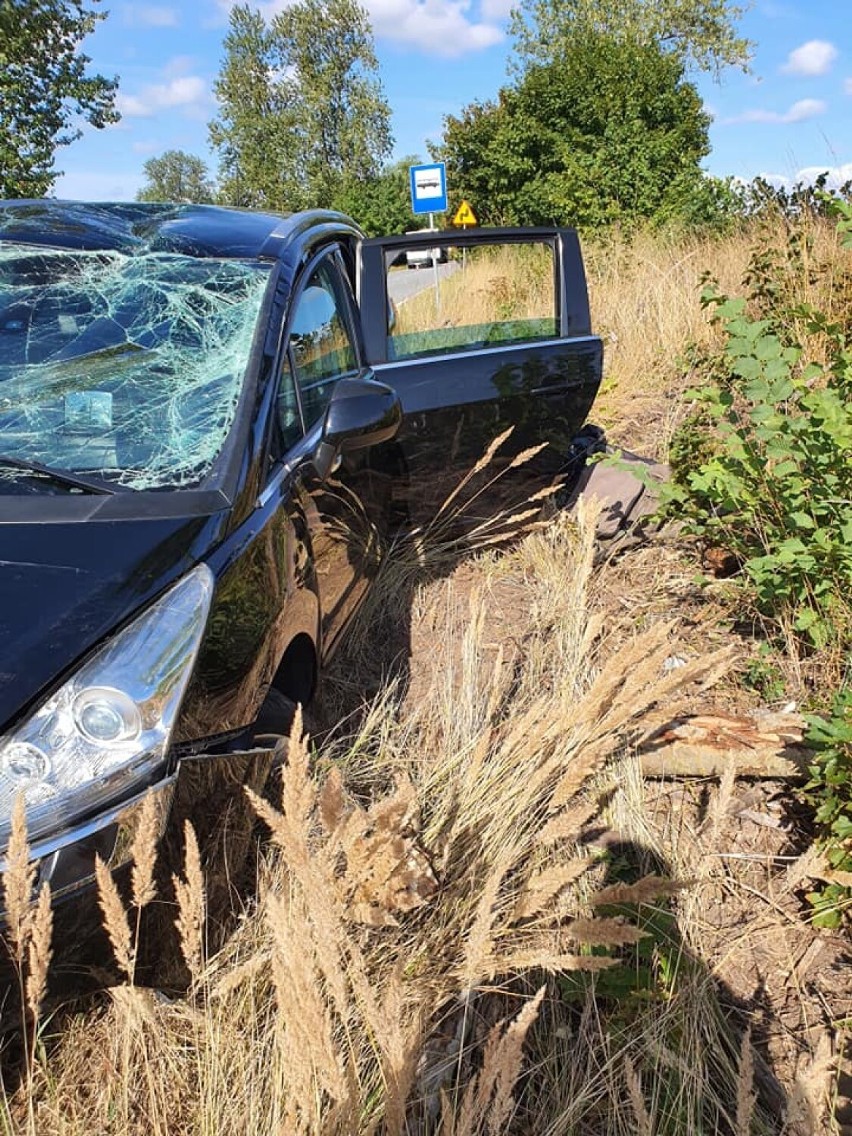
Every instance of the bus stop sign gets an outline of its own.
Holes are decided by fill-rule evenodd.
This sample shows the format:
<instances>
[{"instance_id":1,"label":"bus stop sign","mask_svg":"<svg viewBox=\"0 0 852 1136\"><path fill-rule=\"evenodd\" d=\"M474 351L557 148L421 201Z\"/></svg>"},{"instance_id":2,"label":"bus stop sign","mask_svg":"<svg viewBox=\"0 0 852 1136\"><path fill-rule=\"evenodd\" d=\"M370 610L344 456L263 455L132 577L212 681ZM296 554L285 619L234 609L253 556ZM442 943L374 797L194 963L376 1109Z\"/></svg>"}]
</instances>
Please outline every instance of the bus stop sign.
<instances>
[{"instance_id":1,"label":"bus stop sign","mask_svg":"<svg viewBox=\"0 0 852 1136\"><path fill-rule=\"evenodd\" d=\"M446 171L444 162L409 167L412 211L415 214L422 214L446 212L447 207Z\"/></svg>"}]
</instances>

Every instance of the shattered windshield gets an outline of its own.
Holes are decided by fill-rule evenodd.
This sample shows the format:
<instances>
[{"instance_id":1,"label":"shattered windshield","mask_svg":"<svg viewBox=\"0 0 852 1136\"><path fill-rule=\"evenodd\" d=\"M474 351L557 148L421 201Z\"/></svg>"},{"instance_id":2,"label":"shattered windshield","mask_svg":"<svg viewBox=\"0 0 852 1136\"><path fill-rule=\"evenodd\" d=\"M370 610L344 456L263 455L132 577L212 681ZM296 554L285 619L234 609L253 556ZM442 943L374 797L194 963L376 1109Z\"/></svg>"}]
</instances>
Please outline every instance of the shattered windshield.
<instances>
[{"instance_id":1,"label":"shattered windshield","mask_svg":"<svg viewBox=\"0 0 852 1136\"><path fill-rule=\"evenodd\" d=\"M197 484L208 474L233 422L269 270L267 263L194 257L164 252L129 255L113 250L82 251L0 242L0 455L68 471L92 474L137 490Z\"/></svg>"}]
</instances>

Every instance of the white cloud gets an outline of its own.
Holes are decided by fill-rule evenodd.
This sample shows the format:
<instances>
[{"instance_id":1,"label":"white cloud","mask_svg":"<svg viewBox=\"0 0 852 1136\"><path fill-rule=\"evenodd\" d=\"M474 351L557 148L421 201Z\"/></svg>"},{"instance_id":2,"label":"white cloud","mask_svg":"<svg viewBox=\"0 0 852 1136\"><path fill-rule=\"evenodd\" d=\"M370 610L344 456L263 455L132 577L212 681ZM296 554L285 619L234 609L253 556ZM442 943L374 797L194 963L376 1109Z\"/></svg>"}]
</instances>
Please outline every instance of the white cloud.
<instances>
[{"instance_id":1,"label":"white cloud","mask_svg":"<svg viewBox=\"0 0 852 1136\"><path fill-rule=\"evenodd\" d=\"M795 123L805 121L824 114L828 108L826 103L822 100L816 99L803 99L794 103L782 118L784 123Z\"/></svg>"},{"instance_id":2,"label":"white cloud","mask_svg":"<svg viewBox=\"0 0 852 1136\"><path fill-rule=\"evenodd\" d=\"M482 18L488 21L499 21L508 18L512 8L516 6L518 0L481 0L480 7L480 13Z\"/></svg>"},{"instance_id":3,"label":"white cloud","mask_svg":"<svg viewBox=\"0 0 852 1136\"><path fill-rule=\"evenodd\" d=\"M777 190L785 190L789 191L793 187L794 179L785 175L768 172L761 172L754 176L764 181Z\"/></svg>"},{"instance_id":4,"label":"white cloud","mask_svg":"<svg viewBox=\"0 0 852 1136\"><path fill-rule=\"evenodd\" d=\"M210 101L209 83L197 75L183 75L170 79L167 83L155 84L144 87L137 95L127 95L119 93L116 99L116 107L125 118L139 117L147 118L161 111L175 108L191 116L197 116L203 112Z\"/></svg>"},{"instance_id":5,"label":"white cloud","mask_svg":"<svg viewBox=\"0 0 852 1136\"><path fill-rule=\"evenodd\" d=\"M492 46L502 41L505 35L495 23L487 21L474 21L469 18L470 0L367 0L367 7L377 39L382 39L419 49L425 53L447 57L456 57Z\"/></svg>"},{"instance_id":6,"label":"white cloud","mask_svg":"<svg viewBox=\"0 0 852 1136\"><path fill-rule=\"evenodd\" d=\"M803 99L792 104L786 112L779 112L758 108L747 110L738 115L725 119L723 124L728 125L743 123L789 124L803 122L823 114L827 109L827 105L824 101L816 99Z\"/></svg>"},{"instance_id":7,"label":"white cloud","mask_svg":"<svg viewBox=\"0 0 852 1136\"><path fill-rule=\"evenodd\" d=\"M822 40L811 40L791 51L786 62L781 69L782 73L799 76L820 76L827 73L838 56L838 50L832 43Z\"/></svg>"},{"instance_id":8,"label":"white cloud","mask_svg":"<svg viewBox=\"0 0 852 1136\"><path fill-rule=\"evenodd\" d=\"M142 5L130 4L125 6L123 11L125 23L135 27L152 27L156 28L175 27L179 24L179 15L176 8L158 5Z\"/></svg>"},{"instance_id":9,"label":"white cloud","mask_svg":"<svg viewBox=\"0 0 852 1136\"><path fill-rule=\"evenodd\" d=\"M829 189L837 189L852 180L852 162L831 167L821 166L810 166L799 170L796 176L796 180L812 183L822 174L827 173L828 179L826 184Z\"/></svg>"},{"instance_id":10,"label":"white cloud","mask_svg":"<svg viewBox=\"0 0 852 1136\"><path fill-rule=\"evenodd\" d=\"M818 177L824 174L828 174L827 189L838 189L852 179L852 162L833 167L821 166L804 167L791 176L773 173L762 173L757 175L774 187L789 190L798 183L814 184Z\"/></svg>"},{"instance_id":11,"label":"white cloud","mask_svg":"<svg viewBox=\"0 0 852 1136\"><path fill-rule=\"evenodd\" d=\"M478 17L472 13L472 0L362 0L369 16L376 39L420 50L424 54L452 58L482 50L502 42L505 36L502 26L516 0L480 0ZM267 18L291 5L294 0L267 0L257 5ZM235 0L217 0L218 9L227 18Z\"/></svg>"}]
</instances>

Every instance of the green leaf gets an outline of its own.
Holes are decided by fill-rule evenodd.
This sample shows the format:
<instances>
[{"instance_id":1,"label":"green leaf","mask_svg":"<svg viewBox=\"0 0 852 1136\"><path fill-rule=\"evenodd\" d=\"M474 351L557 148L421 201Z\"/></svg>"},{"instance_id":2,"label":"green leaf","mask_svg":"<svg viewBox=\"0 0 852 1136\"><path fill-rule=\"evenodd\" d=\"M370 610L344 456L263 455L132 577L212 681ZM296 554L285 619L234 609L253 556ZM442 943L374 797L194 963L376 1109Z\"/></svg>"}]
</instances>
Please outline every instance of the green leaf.
<instances>
[{"instance_id":1,"label":"green leaf","mask_svg":"<svg viewBox=\"0 0 852 1136\"><path fill-rule=\"evenodd\" d=\"M763 369L759 361L752 356L748 355L733 360L731 364L731 373L747 380L755 380L758 376L762 375ZM761 378L759 386L755 383L755 389L764 392L756 394L747 393L747 397L755 401L766 397L767 385Z\"/></svg>"},{"instance_id":2,"label":"green leaf","mask_svg":"<svg viewBox=\"0 0 852 1136\"><path fill-rule=\"evenodd\" d=\"M782 345L775 335L770 335L761 337L753 345L754 354L757 359L765 361L781 359L782 351Z\"/></svg>"},{"instance_id":3,"label":"green leaf","mask_svg":"<svg viewBox=\"0 0 852 1136\"><path fill-rule=\"evenodd\" d=\"M771 467L771 477L778 479L782 479L799 472L798 466L796 462L789 458L779 462Z\"/></svg>"},{"instance_id":4,"label":"green leaf","mask_svg":"<svg viewBox=\"0 0 852 1136\"><path fill-rule=\"evenodd\" d=\"M787 379L789 375L789 366L783 359L777 358L766 362L764 368L764 373L768 382L772 384L776 384ZM774 398L773 401L779 401Z\"/></svg>"},{"instance_id":5,"label":"green leaf","mask_svg":"<svg viewBox=\"0 0 852 1136\"><path fill-rule=\"evenodd\" d=\"M797 537L791 537L781 542L777 547L776 554L779 561L783 564L793 563L806 554L806 549L802 541Z\"/></svg>"}]
</instances>

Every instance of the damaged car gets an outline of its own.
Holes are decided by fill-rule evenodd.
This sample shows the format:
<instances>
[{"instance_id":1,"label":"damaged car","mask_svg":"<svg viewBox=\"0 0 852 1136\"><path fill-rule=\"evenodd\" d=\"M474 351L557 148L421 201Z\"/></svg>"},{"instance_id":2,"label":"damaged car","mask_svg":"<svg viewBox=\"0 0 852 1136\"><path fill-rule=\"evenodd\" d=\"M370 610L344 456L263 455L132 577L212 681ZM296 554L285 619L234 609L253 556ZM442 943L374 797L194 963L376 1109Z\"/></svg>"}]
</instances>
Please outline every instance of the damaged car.
<instances>
[{"instance_id":1,"label":"damaged car","mask_svg":"<svg viewBox=\"0 0 852 1136\"><path fill-rule=\"evenodd\" d=\"M295 703L309 703L321 672L374 579L390 530L429 519L449 485L510 425L512 453L543 443L533 474L542 483L559 472L593 401L601 378L601 341L593 335L577 234L559 229L435 233L366 240L352 220L319 210L286 216L198 205L84 204L44 200L0 202L0 843L7 843L14 801L24 796L31 851L55 896L72 895L92 880L95 853L117 869L128 853L123 824L152 789L168 815L182 791L183 811L211 809L208 773L216 770L226 791L236 795L247 776L235 763L263 735L287 733ZM465 245L467 271L509 249L539 259L547 289L538 309L467 323L440 310L438 296L425 300L419 325L390 317L399 254Z\"/></svg>"}]
</instances>

